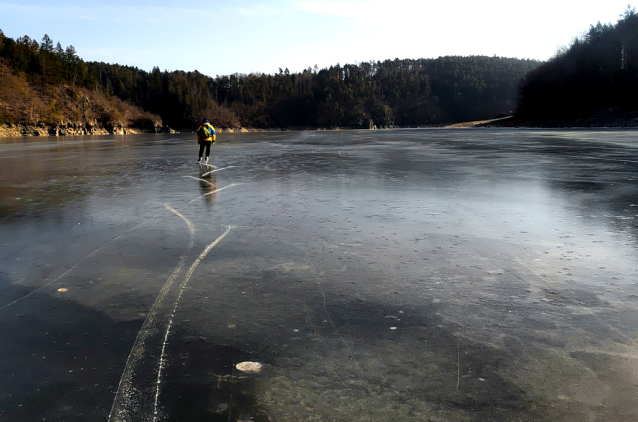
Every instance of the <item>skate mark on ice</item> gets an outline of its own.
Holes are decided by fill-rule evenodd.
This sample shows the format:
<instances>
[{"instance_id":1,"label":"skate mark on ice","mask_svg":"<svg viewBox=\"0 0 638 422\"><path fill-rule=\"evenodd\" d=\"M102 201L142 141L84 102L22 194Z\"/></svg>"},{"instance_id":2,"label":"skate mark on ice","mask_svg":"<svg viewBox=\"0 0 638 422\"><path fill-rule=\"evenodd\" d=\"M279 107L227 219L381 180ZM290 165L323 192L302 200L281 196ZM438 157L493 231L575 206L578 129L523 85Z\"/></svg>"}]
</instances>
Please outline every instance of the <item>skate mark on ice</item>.
<instances>
[{"instance_id":1,"label":"skate mark on ice","mask_svg":"<svg viewBox=\"0 0 638 422\"><path fill-rule=\"evenodd\" d=\"M207 193L201 196L196 198L186 204L188 205L196 201L209 195L213 194L231 187L240 185L243 183L234 183L232 184L231 184L222 188L217 189L213 191Z\"/></svg>"},{"instance_id":2,"label":"skate mark on ice","mask_svg":"<svg viewBox=\"0 0 638 422\"><path fill-rule=\"evenodd\" d=\"M148 386L148 380L144 383L133 379L151 375L144 371L153 372L154 368L145 359L148 355L159 355L160 349L159 344L155 344L154 340L161 328L166 326L167 311L165 302L170 299L169 295L176 280L180 274L187 258L194 245L194 236L195 230L193 224L185 217L168 204L164 204L167 209L181 218L188 227L189 235L189 243L178 264L165 283L148 313L146 318L139 332L129 355L117 389L114 401L109 416L108 421L131 421L140 420L139 415L146 413L150 415L150 409L145 409L151 400L153 391L152 387Z\"/></svg>"},{"instance_id":3,"label":"skate mark on ice","mask_svg":"<svg viewBox=\"0 0 638 422\"><path fill-rule=\"evenodd\" d=\"M169 335L172 326L176 311L183 293L194 271L200 263L206 256L230 231L234 227L228 226L226 231L213 242L207 246L189 268L183 281L179 284L178 289L179 292L172 311L169 317L169 322L165 334L159 361L158 364L158 372L156 384L156 389L153 412L154 416L153 420L155 421L159 418L158 411L158 403L161 385L162 369L166 366L165 357L165 350Z\"/></svg>"}]
</instances>

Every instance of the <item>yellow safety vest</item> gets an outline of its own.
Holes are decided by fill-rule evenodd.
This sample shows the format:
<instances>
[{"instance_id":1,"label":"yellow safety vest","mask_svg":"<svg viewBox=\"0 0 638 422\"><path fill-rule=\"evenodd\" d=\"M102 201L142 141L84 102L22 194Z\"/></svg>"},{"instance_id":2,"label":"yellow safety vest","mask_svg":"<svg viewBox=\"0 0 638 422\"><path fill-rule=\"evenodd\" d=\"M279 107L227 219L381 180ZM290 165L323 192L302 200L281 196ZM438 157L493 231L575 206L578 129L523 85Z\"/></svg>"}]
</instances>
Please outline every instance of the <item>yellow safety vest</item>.
<instances>
[{"instance_id":1,"label":"yellow safety vest","mask_svg":"<svg viewBox=\"0 0 638 422\"><path fill-rule=\"evenodd\" d=\"M198 127L197 131L198 135L198 141L216 141L216 136L214 127L209 123L204 123L204 124L199 127ZM209 130L211 134L208 138L202 140L199 136L199 130L204 126L208 126Z\"/></svg>"}]
</instances>

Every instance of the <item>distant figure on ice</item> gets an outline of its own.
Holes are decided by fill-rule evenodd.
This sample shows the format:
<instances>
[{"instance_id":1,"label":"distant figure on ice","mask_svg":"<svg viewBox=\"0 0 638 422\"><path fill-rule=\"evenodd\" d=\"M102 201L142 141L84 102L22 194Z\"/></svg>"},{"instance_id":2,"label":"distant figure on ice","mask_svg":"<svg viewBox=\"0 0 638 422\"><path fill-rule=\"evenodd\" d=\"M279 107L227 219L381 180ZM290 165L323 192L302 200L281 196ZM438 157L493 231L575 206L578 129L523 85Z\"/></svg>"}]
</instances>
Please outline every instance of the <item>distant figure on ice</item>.
<instances>
[{"instance_id":1,"label":"distant figure on ice","mask_svg":"<svg viewBox=\"0 0 638 422\"><path fill-rule=\"evenodd\" d=\"M211 144L214 144L216 139L216 132L214 128L210 123L208 119L204 118L202 123L197 130L197 135L199 147L199 154L198 163L202 164L202 158L204 150L206 148L205 163L207 164L209 159Z\"/></svg>"}]
</instances>

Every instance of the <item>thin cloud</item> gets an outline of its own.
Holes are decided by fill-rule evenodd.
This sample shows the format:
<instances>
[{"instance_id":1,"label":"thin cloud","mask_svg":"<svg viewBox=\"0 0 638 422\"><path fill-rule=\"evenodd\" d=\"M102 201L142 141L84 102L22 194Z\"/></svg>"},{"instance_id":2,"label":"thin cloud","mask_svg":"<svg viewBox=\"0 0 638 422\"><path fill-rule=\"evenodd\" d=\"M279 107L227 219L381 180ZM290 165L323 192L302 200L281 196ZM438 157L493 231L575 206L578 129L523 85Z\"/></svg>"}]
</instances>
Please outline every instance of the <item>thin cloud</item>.
<instances>
[{"instance_id":1,"label":"thin cloud","mask_svg":"<svg viewBox=\"0 0 638 422\"><path fill-rule=\"evenodd\" d=\"M249 8L245 7L227 7L223 9L226 11L248 17L253 17L267 15L276 15L282 12L282 8L268 3L258 3L250 6Z\"/></svg>"},{"instance_id":2,"label":"thin cloud","mask_svg":"<svg viewBox=\"0 0 638 422\"><path fill-rule=\"evenodd\" d=\"M7 12L12 12L66 20L80 20L94 22L137 23L169 24L178 21L192 20L194 16L214 17L216 15L211 12L193 8L165 7L117 7L105 4L93 7L63 6L25 5L10 3L0 3L0 8ZM114 15L113 10L119 10Z\"/></svg>"},{"instance_id":3,"label":"thin cloud","mask_svg":"<svg viewBox=\"0 0 638 422\"><path fill-rule=\"evenodd\" d=\"M364 14L369 15L373 9L377 9L379 4L377 1L372 2L328 0L320 0L318 1L291 1L298 9L305 12L329 15L354 19L359 18Z\"/></svg>"},{"instance_id":4,"label":"thin cloud","mask_svg":"<svg viewBox=\"0 0 638 422\"><path fill-rule=\"evenodd\" d=\"M10 3L0 3L0 9L3 9L3 12L8 14L12 12L16 12L23 15L25 14L36 17L51 17L77 20L98 21L107 20L105 16L96 14L94 10L86 8L71 6L44 6L40 5L36 6L32 5L26 5Z\"/></svg>"},{"instance_id":5,"label":"thin cloud","mask_svg":"<svg viewBox=\"0 0 638 422\"><path fill-rule=\"evenodd\" d=\"M537 0L532 4L513 5L509 0L489 0L481 2L474 0L457 0L453 2L445 2L436 0L298 0L290 0L290 4L302 12L344 18L350 22L363 25L380 24L384 27L401 28L415 23L425 27L453 28L462 29L461 25L474 27L489 26L506 26L514 21L550 22L554 25L559 25L564 22L572 22L578 18L589 24L591 19L605 20L601 13L609 7L602 4L589 7L582 7L582 0Z\"/></svg>"},{"instance_id":6,"label":"thin cloud","mask_svg":"<svg viewBox=\"0 0 638 422\"><path fill-rule=\"evenodd\" d=\"M440 19L446 16L446 20L455 19L477 5L475 1L459 0L455 3L432 2L409 0L393 0L391 4L384 0L374 0L370 1L354 0L290 0L292 4L301 12L319 14L347 19L349 22L361 25L383 25L383 28L393 28L407 24L431 24L433 19Z\"/></svg>"}]
</instances>

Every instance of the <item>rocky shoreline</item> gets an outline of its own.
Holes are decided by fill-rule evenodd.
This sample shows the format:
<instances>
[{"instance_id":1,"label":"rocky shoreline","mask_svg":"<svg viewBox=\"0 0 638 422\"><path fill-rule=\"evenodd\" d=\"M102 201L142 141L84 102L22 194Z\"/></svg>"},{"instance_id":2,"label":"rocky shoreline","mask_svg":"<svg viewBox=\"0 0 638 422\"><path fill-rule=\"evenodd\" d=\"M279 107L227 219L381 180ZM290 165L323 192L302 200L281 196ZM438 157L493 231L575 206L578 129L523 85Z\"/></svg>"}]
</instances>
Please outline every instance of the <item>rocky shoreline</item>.
<instances>
[{"instance_id":1,"label":"rocky shoreline","mask_svg":"<svg viewBox=\"0 0 638 422\"><path fill-rule=\"evenodd\" d=\"M88 123L70 123L58 125L47 125L43 123L29 125L25 124L20 124L0 125L0 138L9 137L50 136L75 136L98 135L121 135L151 133L195 133L195 128L173 129L165 125L164 126L157 124L152 127L128 127L124 125L106 126ZM216 128L217 133L238 133L261 132L306 131L333 131L358 129L360 128L338 127L325 128L303 127L277 128L254 128L237 127L233 128ZM382 129L392 129L398 127L383 127ZM374 127L368 130L374 130L378 128Z\"/></svg>"},{"instance_id":2,"label":"rocky shoreline","mask_svg":"<svg viewBox=\"0 0 638 422\"><path fill-rule=\"evenodd\" d=\"M157 123L153 126L141 127L130 127L120 124L107 126L87 122L83 123L72 123L49 125L43 123L35 124L18 124L0 125L0 138L38 136L76 136L99 135L122 135L152 133L195 133L195 128L186 128L175 130L167 126ZM418 126L424 128L440 127L451 128L634 128L638 127L638 117L626 118L617 117L609 118L561 119L542 121L517 121L516 116L481 121L460 123L451 125ZM338 127L325 128L305 127L283 128L253 128L237 127L235 128L216 128L218 133L280 132L285 131L329 131L352 130L356 128ZM399 127L373 127L367 130L390 129L399 129Z\"/></svg>"},{"instance_id":3,"label":"rocky shoreline","mask_svg":"<svg viewBox=\"0 0 638 422\"><path fill-rule=\"evenodd\" d=\"M104 126L87 122L85 123L72 123L49 125L42 123L29 125L27 124L12 124L0 126L0 137L48 136L73 136L96 135L119 135L149 133L176 133L176 131L167 126L157 125L150 127L129 127L119 124L111 126Z\"/></svg>"}]
</instances>

